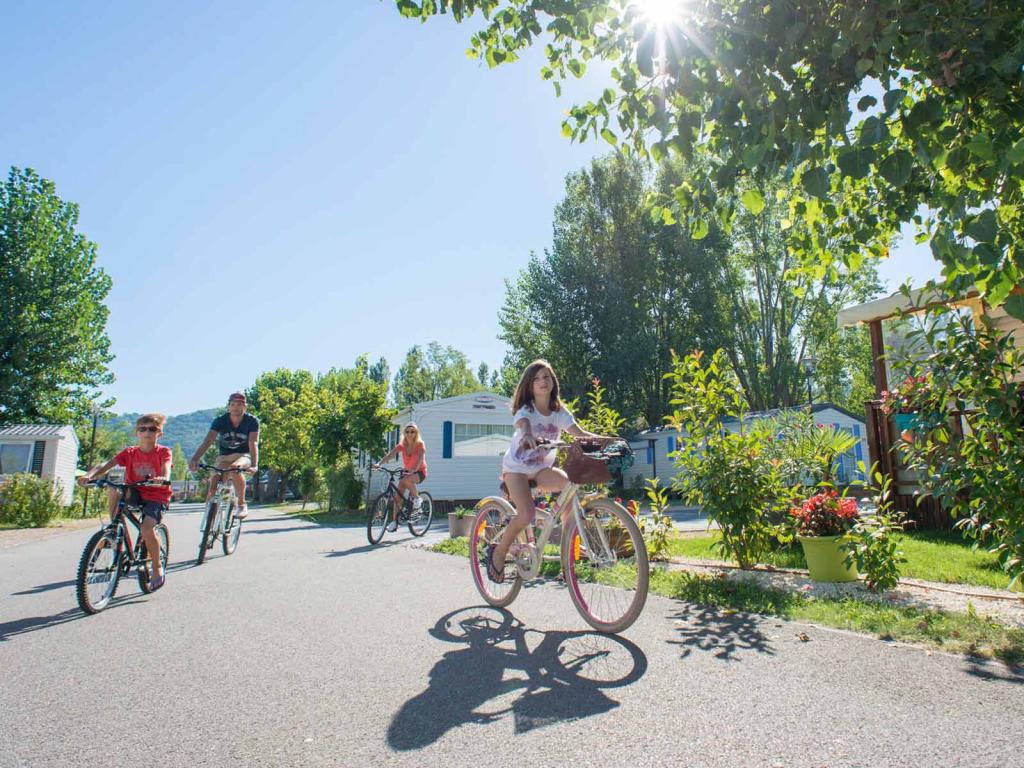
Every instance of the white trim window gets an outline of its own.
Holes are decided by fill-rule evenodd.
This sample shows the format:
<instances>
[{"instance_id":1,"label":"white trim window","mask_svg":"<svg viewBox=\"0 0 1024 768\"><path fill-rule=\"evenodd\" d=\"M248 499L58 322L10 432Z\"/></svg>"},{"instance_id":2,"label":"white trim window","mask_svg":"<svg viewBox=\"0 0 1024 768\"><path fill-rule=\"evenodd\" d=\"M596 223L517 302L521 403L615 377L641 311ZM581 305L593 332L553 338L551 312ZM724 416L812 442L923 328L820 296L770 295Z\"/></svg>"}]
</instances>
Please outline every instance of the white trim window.
<instances>
[{"instance_id":1,"label":"white trim window","mask_svg":"<svg viewBox=\"0 0 1024 768\"><path fill-rule=\"evenodd\" d=\"M504 455L510 445L514 429L512 424L463 424L455 423L454 428L454 457L488 457Z\"/></svg>"},{"instance_id":2,"label":"white trim window","mask_svg":"<svg viewBox=\"0 0 1024 768\"><path fill-rule=\"evenodd\" d=\"M33 442L6 442L0 442L0 475L6 475L31 472L34 446Z\"/></svg>"}]
</instances>

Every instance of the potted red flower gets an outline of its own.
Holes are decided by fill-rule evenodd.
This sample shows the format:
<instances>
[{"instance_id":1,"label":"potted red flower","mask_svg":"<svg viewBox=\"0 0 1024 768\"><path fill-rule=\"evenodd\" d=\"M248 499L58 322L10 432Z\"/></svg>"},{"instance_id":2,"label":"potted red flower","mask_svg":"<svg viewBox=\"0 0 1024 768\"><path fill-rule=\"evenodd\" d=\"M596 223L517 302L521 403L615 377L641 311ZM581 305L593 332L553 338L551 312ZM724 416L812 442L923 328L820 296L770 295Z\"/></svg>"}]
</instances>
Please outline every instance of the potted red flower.
<instances>
[{"instance_id":1,"label":"potted red flower","mask_svg":"<svg viewBox=\"0 0 1024 768\"><path fill-rule=\"evenodd\" d=\"M811 578L817 581L854 581L858 577L856 566L845 564L846 552L840 545L841 539L852 529L858 518L857 500L838 495L835 490L828 489L815 494L790 511L796 529L797 537L803 547Z\"/></svg>"}]
</instances>

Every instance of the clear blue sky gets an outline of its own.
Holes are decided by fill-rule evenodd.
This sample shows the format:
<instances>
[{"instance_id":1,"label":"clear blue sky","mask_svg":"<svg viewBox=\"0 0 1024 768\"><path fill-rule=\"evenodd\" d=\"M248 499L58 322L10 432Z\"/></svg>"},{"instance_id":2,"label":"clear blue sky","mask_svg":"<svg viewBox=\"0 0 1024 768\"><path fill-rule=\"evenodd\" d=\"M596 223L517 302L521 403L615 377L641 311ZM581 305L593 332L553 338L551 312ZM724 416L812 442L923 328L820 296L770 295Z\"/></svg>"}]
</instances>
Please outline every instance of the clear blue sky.
<instances>
[{"instance_id":1,"label":"clear blue sky","mask_svg":"<svg viewBox=\"0 0 1024 768\"><path fill-rule=\"evenodd\" d=\"M99 245L100 264L113 278L109 328L114 354L116 410L178 413L222 403L230 391L248 386L260 372L280 366L316 370L351 365L357 355L385 356L396 371L410 345L438 341L464 351L474 364L499 365L505 350L495 335L504 282L551 241L551 212L563 193L564 176L608 149L604 142L575 145L560 136L561 118L573 99L601 90L600 73L558 99L539 75L541 50L512 65L490 70L464 57L472 27L441 18L424 26L401 18L390 1L88 3L7 0L0 8L0 27L5 30L4 76L0 79L0 164L32 167L56 183L59 195L81 206L80 230ZM890 283L933 276L937 270L924 248L910 248L882 268Z\"/></svg>"}]
</instances>

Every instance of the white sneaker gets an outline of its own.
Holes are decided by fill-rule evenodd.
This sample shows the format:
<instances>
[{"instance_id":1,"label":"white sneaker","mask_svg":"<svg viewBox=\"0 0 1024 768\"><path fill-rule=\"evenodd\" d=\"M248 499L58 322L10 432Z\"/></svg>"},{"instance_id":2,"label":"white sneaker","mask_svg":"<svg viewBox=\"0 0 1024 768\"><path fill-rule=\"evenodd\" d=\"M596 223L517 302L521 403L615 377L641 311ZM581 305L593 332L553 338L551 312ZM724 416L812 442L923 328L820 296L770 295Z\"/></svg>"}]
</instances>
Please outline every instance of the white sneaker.
<instances>
[{"instance_id":1,"label":"white sneaker","mask_svg":"<svg viewBox=\"0 0 1024 768\"><path fill-rule=\"evenodd\" d=\"M413 501L412 506L413 510L418 511L422 508L422 501L421 497L417 496Z\"/></svg>"}]
</instances>

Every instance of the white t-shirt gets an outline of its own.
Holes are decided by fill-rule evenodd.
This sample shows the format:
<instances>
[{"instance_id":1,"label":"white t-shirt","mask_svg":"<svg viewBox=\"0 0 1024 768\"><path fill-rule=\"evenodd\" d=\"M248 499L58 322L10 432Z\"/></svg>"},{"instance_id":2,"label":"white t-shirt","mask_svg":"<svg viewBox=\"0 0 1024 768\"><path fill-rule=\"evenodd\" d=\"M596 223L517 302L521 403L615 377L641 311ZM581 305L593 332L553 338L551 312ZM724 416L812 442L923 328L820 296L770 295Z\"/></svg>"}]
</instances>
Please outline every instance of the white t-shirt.
<instances>
[{"instance_id":1,"label":"white t-shirt","mask_svg":"<svg viewBox=\"0 0 1024 768\"><path fill-rule=\"evenodd\" d=\"M522 448L523 431L517 424L524 419L529 421L532 435L536 438L542 438L548 440L558 440L562 433L576 424L574 416L564 404L561 408L546 415L528 405L523 406L514 414L513 421L517 425L509 448L502 459L502 472L522 473L532 476L542 470L553 466L556 458L557 451L548 449L526 449Z\"/></svg>"}]
</instances>

